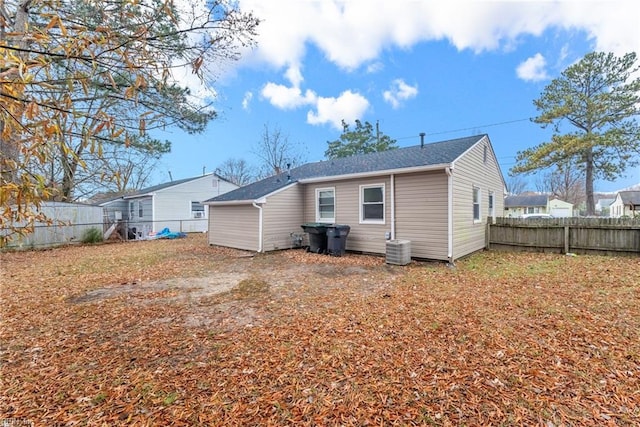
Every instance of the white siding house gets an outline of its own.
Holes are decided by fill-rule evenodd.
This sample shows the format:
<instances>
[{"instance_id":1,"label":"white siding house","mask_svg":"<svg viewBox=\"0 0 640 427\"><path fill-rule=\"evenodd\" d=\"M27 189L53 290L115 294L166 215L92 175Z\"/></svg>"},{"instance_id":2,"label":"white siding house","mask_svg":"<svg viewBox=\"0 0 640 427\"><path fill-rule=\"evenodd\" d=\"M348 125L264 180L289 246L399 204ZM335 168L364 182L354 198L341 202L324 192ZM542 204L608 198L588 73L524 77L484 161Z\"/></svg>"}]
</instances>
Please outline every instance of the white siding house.
<instances>
[{"instance_id":1,"label":"white siding house","mask_svg":"<svg viewBox=\"0 0 640 427\"><path fill-rule=\"evenodd\" d=\"M611 203L609 216L615 218L640 216L640 191L621 191L616 196L615 200Z\"/></svg>"},{"instance_id":2,"label":"white siding house","mask_svg":"<svg viewBox=\"0 0 640 427\"><path fill-rule=\"evenodd\" d=\"M146 188L124 196L100 204L109 210L118 209L122 220L128 220L128 227L135 230L139 238L166 228L176 232L205 232L208 228L208 212L203 203L207 199L221 195L239 187L214 174L207 174L202 176L173 181Z\"/></svg>"}]
</instances>

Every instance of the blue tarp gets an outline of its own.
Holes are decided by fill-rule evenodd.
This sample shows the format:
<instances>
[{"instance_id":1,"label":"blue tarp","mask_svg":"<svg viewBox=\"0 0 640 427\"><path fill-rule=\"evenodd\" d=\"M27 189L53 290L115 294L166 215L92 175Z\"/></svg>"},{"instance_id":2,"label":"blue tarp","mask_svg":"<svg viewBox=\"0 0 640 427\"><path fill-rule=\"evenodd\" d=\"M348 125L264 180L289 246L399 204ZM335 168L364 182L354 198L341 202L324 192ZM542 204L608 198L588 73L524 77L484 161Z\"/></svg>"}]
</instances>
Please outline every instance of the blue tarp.
<instances>
[{"instance_id":1,"label":"blue tarp","mask_svg":"<svg viewBox=\"0 0 640 427\"><path fill-rule=\"evenodd\" d=\"M179 238L183 238L187 236L186 233L180 232L171 232L169 228L165 228L155 234L155 238L162 239L160 238L172 239Z\"/></svg>"}]
</instances>

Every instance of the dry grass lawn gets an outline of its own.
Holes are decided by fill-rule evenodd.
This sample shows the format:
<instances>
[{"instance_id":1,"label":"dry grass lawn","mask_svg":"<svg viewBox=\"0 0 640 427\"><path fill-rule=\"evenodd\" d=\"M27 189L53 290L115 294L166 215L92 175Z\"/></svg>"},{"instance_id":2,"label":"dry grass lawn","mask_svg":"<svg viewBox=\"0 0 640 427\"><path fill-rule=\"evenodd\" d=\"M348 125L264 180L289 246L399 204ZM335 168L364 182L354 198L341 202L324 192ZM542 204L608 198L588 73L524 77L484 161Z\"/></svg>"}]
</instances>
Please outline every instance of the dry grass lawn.
<instances>
[{"instance_id":1,"label":"dry grass lawn","mask_svg":"<svg viewBox=\"0 0 640 427\"><path fill-rule=\"evenodd\" d=\"M295 250L259 255L208 246L202 234L182 239L69 247L44 251L1 253L0 419L30 421L36 426L380 425L493 426L528 425L559 426L640 426L640 260L636 258L485 252L458 262L455 269L439 263L414 263L405 267L385 265L383 258L349 254L339 259Z\"/></svg>"}]
</instances>

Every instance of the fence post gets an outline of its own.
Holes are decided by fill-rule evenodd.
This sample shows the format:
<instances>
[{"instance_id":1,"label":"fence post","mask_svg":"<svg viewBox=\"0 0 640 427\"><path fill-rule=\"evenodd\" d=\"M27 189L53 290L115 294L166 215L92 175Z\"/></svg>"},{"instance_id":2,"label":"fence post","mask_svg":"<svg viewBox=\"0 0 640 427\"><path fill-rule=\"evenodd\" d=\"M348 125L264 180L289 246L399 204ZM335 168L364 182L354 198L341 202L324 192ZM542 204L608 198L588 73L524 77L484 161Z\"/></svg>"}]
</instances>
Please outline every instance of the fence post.
<instances>
[{"instance_id":1,"label":"fence post","mask_svg":"<svg viewBox=\"0 0 640 427\"><path fill-rule=\"evenodd\" d=\"M487 222L486 232L485 237L486 239L485 246L487 250L490 250L490 240L491 242L490 235L491 234L490 232L491 224L490 217L488 217Z\"/></svg>"},{"instance_id":2,"label":"fence post","mask_svg":"<svg viewBox=\"0 0 640 427\"><path fill-rule=\"evenodd\" d=\"M566 225L564 227L564 253L566 254L570 252L570 246L569 242L570 232L569 227L570 226Z\"/></svg>"}]
</instances>

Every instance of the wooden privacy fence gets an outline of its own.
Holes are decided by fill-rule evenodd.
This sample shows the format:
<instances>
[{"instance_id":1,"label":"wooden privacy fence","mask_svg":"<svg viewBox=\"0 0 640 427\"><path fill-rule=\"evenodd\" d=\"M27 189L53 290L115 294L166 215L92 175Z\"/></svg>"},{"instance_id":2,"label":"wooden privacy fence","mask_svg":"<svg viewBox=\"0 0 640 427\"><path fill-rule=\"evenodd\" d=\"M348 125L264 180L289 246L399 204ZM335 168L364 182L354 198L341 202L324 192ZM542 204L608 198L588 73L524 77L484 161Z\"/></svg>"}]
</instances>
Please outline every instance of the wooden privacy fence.
<instances>
[{"instance_id":1,"label":"wooden privacy fence","mask_svg":"<svg viewBox=\"0 0 640 427\"><path fill-rule=\"evenodd\" d=\"M640 254L640 218L547 218L531 219L509 218L496 218L493 222L489 218L487 230L487 249L509 250L525 250L543 252L574 253Z\"/></svg>"}]
</instances>

